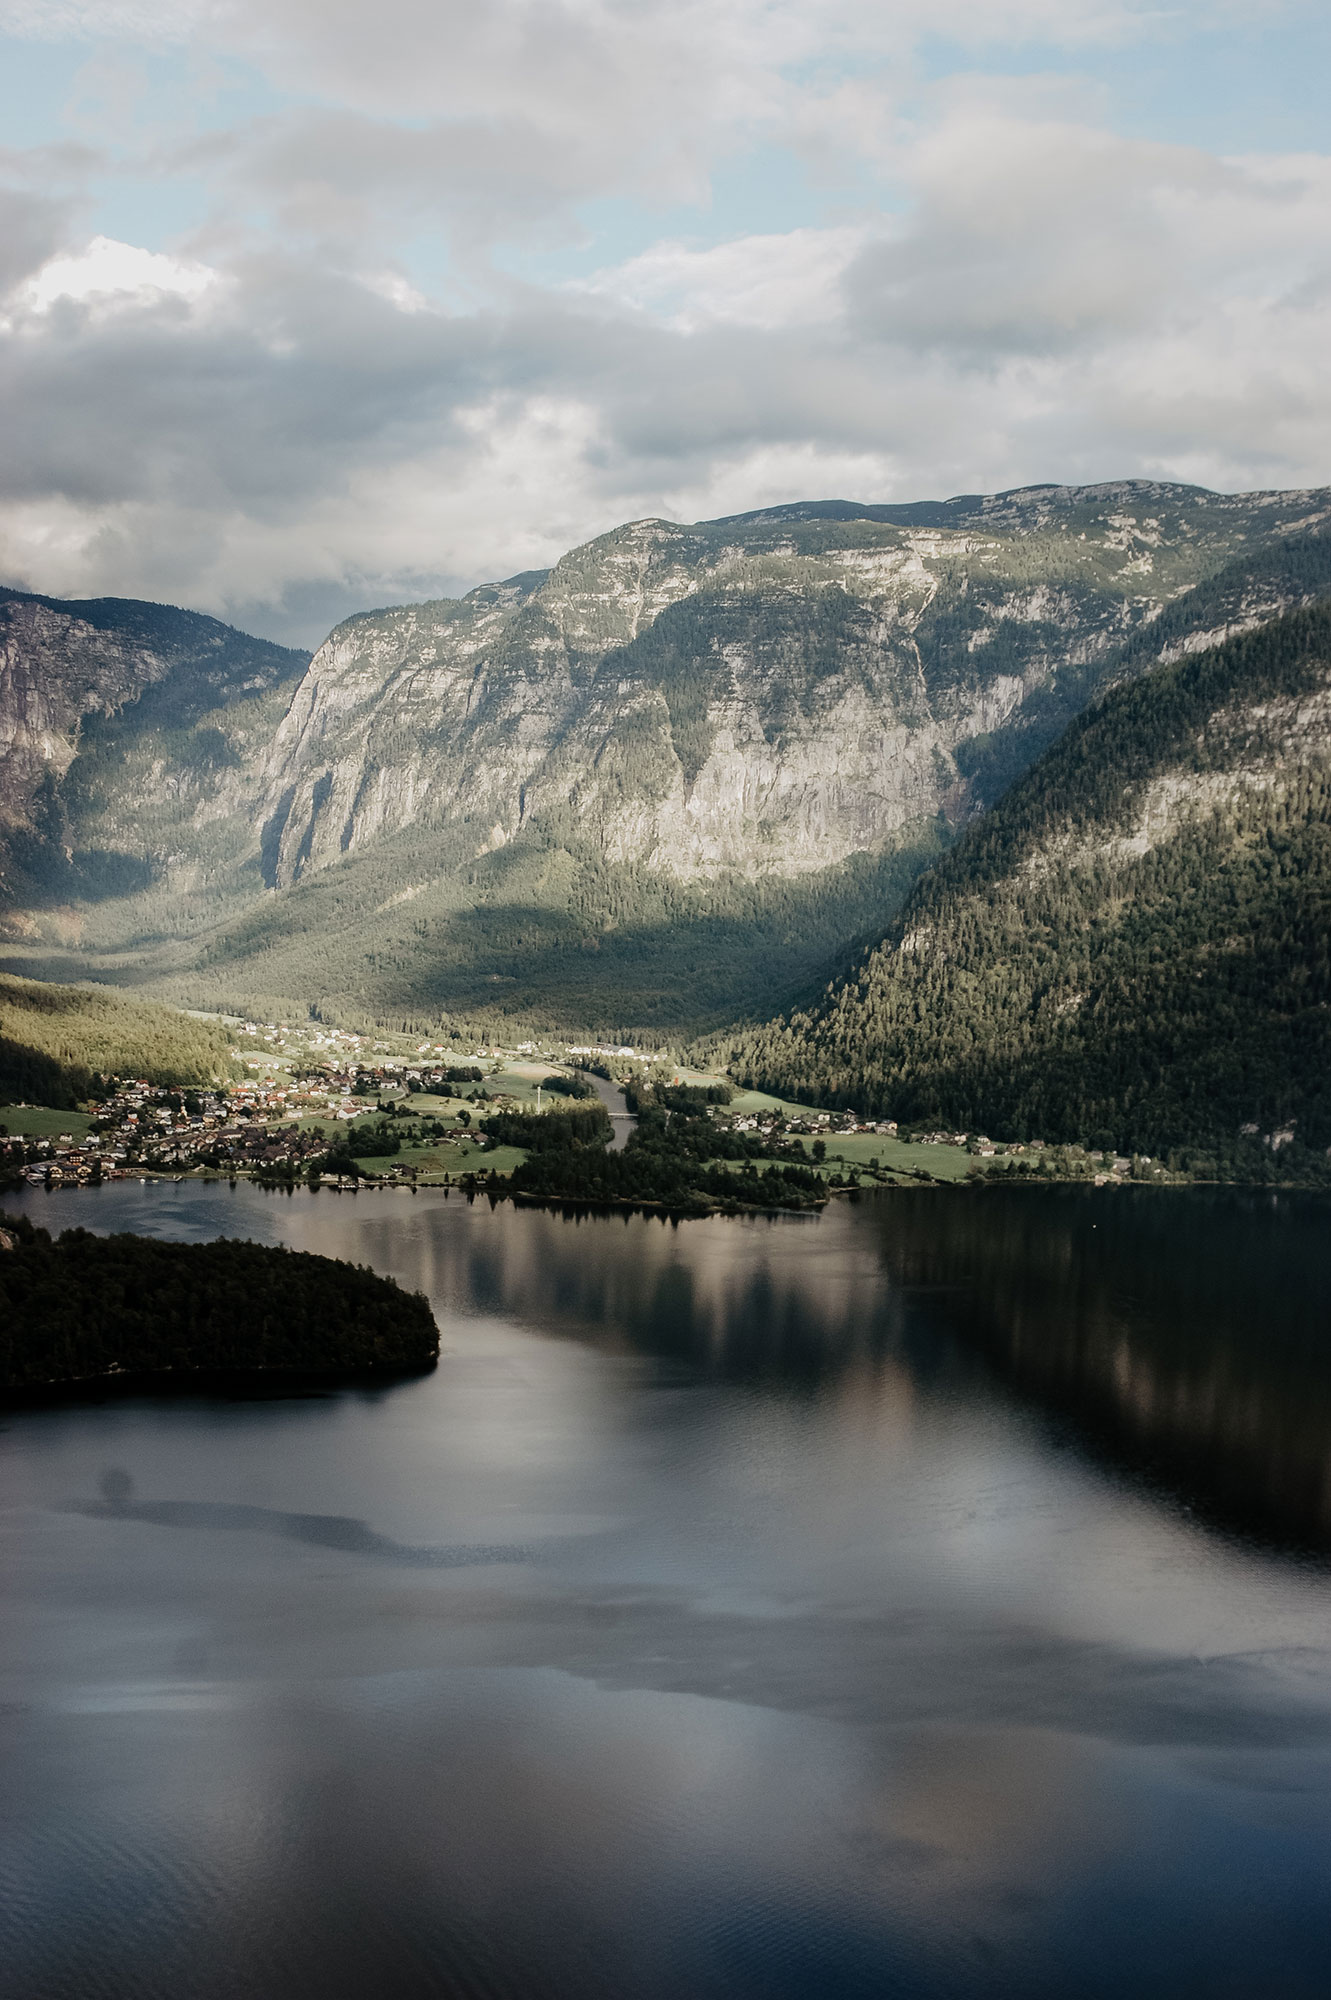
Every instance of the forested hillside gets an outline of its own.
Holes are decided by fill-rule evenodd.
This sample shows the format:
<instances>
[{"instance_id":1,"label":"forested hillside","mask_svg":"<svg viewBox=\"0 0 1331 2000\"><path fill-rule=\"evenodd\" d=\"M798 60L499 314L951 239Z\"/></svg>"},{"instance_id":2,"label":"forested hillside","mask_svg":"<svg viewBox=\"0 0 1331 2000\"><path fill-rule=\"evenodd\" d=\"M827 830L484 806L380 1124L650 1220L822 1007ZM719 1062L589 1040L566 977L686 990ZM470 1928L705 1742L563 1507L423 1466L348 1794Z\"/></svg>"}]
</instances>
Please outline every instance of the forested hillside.
<instances>
[{"instance_id":1,"label":"forested hillside","mask_svg":"<svg viewBox=\"0 0 1331 2000\"><path fill-rule=\"evenodd\" d=\"M120 1375L267 1370L332 1371L402 1371L429 1368L438 1358L438 1333L427 1300L362 1267L288 1249L226 1239L201 1244L160 1241L125 1234L100 1237L76 1228L54 1239L26 1219L0 1216L0 1392Z\"/></svg>"},{"instance_id":2,"label":"forested hillside","mask_svg":"<svg viewBox=\"0 0 1331 2000\"><path fill-rule=\"evenodd\" d=\"M47 984L0 974L0 1101L37 1102L58 1108L71 1108L88 1096L95 1075L126 1075L168 1085L202 1085L234 1073L228 1030L216 1023L197 1020L173 1009L127 998L105 989Z\"/></svg>"},{"instance_id":3,"label":"forested hillside","mask_svg":"<svg viewBox=\"0 0 1331 2000\"><path fill-rule=\"evenodd\" d=\"M1074 1140L1184 1159L1197 1170L1324 1175L1331 1141L1331 607L1322 602L1203 652L1190 653L1113 692L1080 719L916 887L885 939L816 1004L745 1038L735 1068L748 1081L821 1102L857 1103L905 1121L934 1120L999 1137Z\"/></svg>"}]
</instances>

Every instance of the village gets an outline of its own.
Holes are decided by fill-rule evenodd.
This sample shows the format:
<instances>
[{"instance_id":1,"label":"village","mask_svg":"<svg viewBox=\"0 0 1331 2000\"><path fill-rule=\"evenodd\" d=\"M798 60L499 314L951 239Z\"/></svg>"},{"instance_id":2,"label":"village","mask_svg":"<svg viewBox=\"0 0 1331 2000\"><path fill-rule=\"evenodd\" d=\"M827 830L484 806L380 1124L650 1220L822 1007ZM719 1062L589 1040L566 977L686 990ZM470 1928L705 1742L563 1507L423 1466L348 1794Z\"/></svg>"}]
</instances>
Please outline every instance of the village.
<instances>
[{"instance_id":1,"label":"village","mask_svg":"<svg viewBox=\"0 0 1331 2000\"><path fill-rule=\"evenodd\" d=\"M484 1125L490 1110L550 1110L562 1102L558 1084L579 1071L615 1084L647 1080L715 1082L632 1046L583 1043L467 1047L401 1035L369 1035L317 1024L232 1022L234 1081L209 1088L167 1087L140 1079L114 1078L106 1096L80 1114L25 1106L0 1107L0 1174L52 1189L87 1186L124 1177L244 1176L281 1183L349 1187L362 1182L414 1186L503 1178L518 1161L513 1149L492 1147ZM982 1134L941 1130L900 1132L895 1121L866 1119L851 1111L820 1111L736 1088L729 1104L710 1107L711 1118L736 1131L808 1140L811 1159L828 1172L839 1165L845 1184L873 1184L887 1178L950 1181L1005 1167L1097 1182L1166 1177L1159 1163L1033 1141L1005 1146Z\"/></svg>"}]
</instances>

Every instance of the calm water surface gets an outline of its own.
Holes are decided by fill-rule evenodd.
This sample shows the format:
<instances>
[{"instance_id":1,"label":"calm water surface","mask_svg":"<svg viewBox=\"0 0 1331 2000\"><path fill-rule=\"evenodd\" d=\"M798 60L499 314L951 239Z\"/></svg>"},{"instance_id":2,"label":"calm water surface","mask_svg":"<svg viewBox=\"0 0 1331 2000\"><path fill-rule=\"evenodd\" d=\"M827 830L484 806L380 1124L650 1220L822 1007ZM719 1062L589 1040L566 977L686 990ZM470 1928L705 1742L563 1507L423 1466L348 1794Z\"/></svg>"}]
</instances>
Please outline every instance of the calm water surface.
<instances>
[{"instance_id":1,"label":"calm water surface","mask_svg":"<svg viewBox=\"0 0 1331 2000\"><path fill-rule=\"evenodd\" d=\"M1313 1200L1120 1190L903 1191L776 1222L577 1221L434 1195L265 1195L253 1187L133 1184L11 1201L47 1223L187 1236L243 1234L361 1260L431 1295L445 1352L433 1377L391 1388L257 1399L97 1399L0 1415L0 1984L8 2000L257 2000L301 1995L486 2000L838 2000L838 1996L1308 1996L1331 1991L1331 1207Z\"/></svg>"}]
</instances>

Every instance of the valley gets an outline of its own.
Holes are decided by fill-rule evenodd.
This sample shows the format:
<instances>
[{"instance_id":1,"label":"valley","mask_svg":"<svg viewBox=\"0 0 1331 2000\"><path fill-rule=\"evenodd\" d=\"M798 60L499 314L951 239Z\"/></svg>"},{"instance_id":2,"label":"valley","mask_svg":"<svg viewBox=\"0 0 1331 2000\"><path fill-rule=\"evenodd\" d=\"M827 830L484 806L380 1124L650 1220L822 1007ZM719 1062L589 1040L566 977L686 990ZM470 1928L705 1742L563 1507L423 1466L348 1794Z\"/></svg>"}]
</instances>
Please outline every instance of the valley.
<instances>
[{"instance_id":1,"label":"valley","mask_svg":"<svg viewBox=\"0 0 1331 2000\"><path fill-rule=\"evenodd\" d=\"M102 978L197 1007L298 1016L309 1006L349 1025L450 1023L482 1032L571 1030L678 1042L812 998L855 947L876 941L916 880L1106 686L1314 596L1329 583L1325 493L1225 496L1136 482L894 507L815 502L712 523L635 522L573 552L551 570L476 589L467 598L365 614L340 625L308 664L269 647L262 671L181 664L138 689L105 679L24 805L13 776L3 963L42 978Z\"/></svg>"},{"instance_id":2,"label":"valley","mask_svg":"<svg viewBox=\"0 0 1331 2000\"><path fill-rule=\"evenodd\" d=\"M16 973L192 1009L194 1054L169 1082L199 1081L208 1017L310 1024L310 1031L504 1050L606 1041L802 1105L1000 1147L1062 1148L1063 1171L1320 1181L1329 1155L1327 781L1331 492L1225 495L1143 481L897 506L807 502L709 523L631 522L538 571L447 600L354 616L308 658L164 607L3 597L0 711L4 966ZM94 1071L145 1067L97 1059L63 1080L49 1012L8 1061L11 1098L73 1107ZM449 1177L481 1173L479 1136L450 1130L416 1166ZM628 1169L584 1160L558 1177L586 1189ZM505 1143L503 1171L537 1182L527 1146ZM305 1170L315 1153L289 1146L282 1171Z\"/></svg>"}]
</instances>

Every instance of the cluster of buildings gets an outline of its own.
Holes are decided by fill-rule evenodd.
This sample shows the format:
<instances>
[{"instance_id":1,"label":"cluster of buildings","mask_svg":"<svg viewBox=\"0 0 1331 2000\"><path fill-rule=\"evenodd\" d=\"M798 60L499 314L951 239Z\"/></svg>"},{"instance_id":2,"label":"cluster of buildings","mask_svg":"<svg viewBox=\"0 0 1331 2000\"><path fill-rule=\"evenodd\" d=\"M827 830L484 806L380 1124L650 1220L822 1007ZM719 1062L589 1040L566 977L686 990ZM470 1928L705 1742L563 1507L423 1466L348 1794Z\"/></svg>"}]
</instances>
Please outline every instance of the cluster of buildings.
<instances>
[{"instance_id":1,"label":"cluster of buildings","mask_svg":"<svg viewBox=\"0 0 1331 2000\"><path fill-rule=\"evenodd\" d=\"M874 1134L896 1137L898 1129L895 1121L862 1121L853 1113L820 1113L812 1110L795 1118L784 1117L781 1113L765 1111L735 1116L729 1121L734 1129L740 1131L762 1130L778 1126L788 1134L799 1135L839 1133L846 1134Z\"/></svg>"},{"instance_id":2,"label":"cluster of buildings","mask_svg":"<svg viewBox=\"0 0 1331 2000\"><path fill-rule=\"evenodd\" d=\"M14 1136L0 1140L0 1168L19 1169L29 1182L50 1186L91 1184L141 1171L182 1171L198 1166L257 1165L298 1160L327 1151L327 1139L313 1128L292 1126L274 1130L268 1120L290 1115L287 1091L244 1085L230 1091L169 1089L140 1080L122 1082L113 1096L104 1102L87 1133L61 1132L52 1137Z\"/></svg>"},{"instance_id":3,"label":"cluster of buildings","mask_svg":"<svg viewBox=\"0 0 1331 2000\"><path fill-rule=\"evenodd\" d=\"M298 1029L249 1021L236 1024L234 1056L253 1074L232 1085L210 1089L169 1089L140 1080L124 1080L101 1106L90 1131L0 1138L0 1170L20 1170L29 1181L52 1186L81 1185L140 1171L181 1172L194 1169L300 1172L331 1151L338 1131L386 1098L399 1100L412 1092L480 1096L481 1067L515 1054L540 1057L546 1053L530 1043L514 1050L479 1048L472 1057L451 1045L426 1039L407 1047L340 1029L310 1023ZM729 1116L718 1106L715 1114L739 1131L778 1130L789 1135L872 1135L961 1148L980 1159L1024 1155L1033 1166L1054 1152L1042 1141L1002 1145L981 1134L943 1130L900 1135L893 1120L866 1120L851 1111L782 1113L775 1108ZM1059 1164L1102 1183L1152 1169L1152 1162L1075 1148L1059 1149ZM637 1060L628 1046L569 1045L561 1057Z\"/></svg>"},{"instance_id":4,"label":"cluster of buildings","mask_svg":"<svg viewBox=\"0 0 1331 2000\"><path fill-rule=\"evenodd\" d=\"M124 1079L98 1109L90 1130L41 1135L0 1135L0 1171L18 1172L31 1183L50 1187L87 1185L142 1172L184 1172L194 1168L264 1170L301 1169L327 1153L336 1131L375 1107L381 1093L401 1096L405 1090L449 1090L456 1063L439 1063L448 1048L423 1043L412 1058L392 1057L384 1044L345 1031L322 1030L300 1035L300 1062L289 1069L248 1053L257 1043L289 1052L289 1030L248 1021L237 1028L237 1059L261 1073L236 1084L215 1088L169 1088L140 1079ZM473 1065L468 1081L481 1075Z\"/></svg>"}]
</instances>

